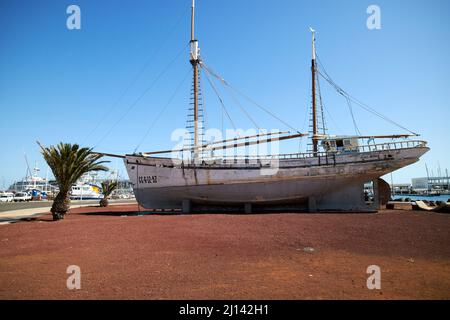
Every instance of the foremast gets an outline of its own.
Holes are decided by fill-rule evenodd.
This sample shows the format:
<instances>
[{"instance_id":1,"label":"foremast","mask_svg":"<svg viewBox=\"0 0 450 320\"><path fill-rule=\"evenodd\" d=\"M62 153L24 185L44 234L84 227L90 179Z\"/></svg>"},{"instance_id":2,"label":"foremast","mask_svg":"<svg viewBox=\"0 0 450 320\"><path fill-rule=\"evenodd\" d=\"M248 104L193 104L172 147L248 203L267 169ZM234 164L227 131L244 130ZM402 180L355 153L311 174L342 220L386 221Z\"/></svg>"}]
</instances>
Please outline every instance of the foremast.
<instances>
[{"instance_id":1,"label":"foremast","mask_svg":"<svg viewBox=\"0 0 450 320\"><path fill-rule=\"evenodd\" d=\"M198 40L195 39L195 0L192 0L191 13L191 29L190 52L190 62L193 68L193 82L194 106L193 104L194 122L194 158L198 158L199 136L199 81L198 76L200 59L199 54Z\"/></svg>"}]
</instances>

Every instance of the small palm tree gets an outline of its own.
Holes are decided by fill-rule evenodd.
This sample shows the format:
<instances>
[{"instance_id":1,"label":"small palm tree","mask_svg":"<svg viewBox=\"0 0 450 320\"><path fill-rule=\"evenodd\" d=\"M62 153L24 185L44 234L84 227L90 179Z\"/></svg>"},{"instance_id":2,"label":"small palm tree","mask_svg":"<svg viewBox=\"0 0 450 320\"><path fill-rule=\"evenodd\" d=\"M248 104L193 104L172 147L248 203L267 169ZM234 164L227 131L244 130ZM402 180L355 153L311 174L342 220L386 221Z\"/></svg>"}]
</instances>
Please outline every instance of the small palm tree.
<instances>
[{"instance_id":1,"label":"small palm tree","mask_svg":"<svg viewBox=\"0 0 450 320\"><path fill-rule=\"evenodd\" d=\"M93 152L91 148L80 148L78 144L60 143L55 146L45 147L38 143L41 148L41 152L45 160L51 169L58 185L59 191L53 202L51 210L53 216L53 220L58 220L63 219L70 207L70 195L71 187L85 174L94 171L106 171L109 169L101 164L109 162L107 161L98 161L103 156Z\"/></svg>"},{"instance_id":2,"label":"small palm tree","mask_svg":"<svg viewBox=\"0 0 450 320\"><path fill-rule=\"evenodd\" d=\"M108 198L114 190L116 190L118 186L118 182L116 181L105 181L101 183L102 189L103 198L101 199L99 204L100 204L101 207L107 207L108 205Z\"/></svg>"}]
</instances>

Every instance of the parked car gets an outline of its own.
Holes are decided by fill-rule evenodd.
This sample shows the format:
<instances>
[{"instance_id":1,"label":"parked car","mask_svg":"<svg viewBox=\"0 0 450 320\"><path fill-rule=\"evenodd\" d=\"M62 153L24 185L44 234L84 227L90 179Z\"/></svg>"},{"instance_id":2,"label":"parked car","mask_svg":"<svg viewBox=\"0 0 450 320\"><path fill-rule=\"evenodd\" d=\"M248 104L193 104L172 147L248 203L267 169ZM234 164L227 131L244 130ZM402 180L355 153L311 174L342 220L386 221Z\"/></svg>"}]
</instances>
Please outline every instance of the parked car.
<instances>
[{"instance_id":1,"label":"parked car","mask_svg":"<svg viewBox=\"0 0 450 320\"><path fill-rule=\"evenodd\" d=\"M24 192L17 192L14 196L14 202L31 201L32 197L28 193Z\"/></svg>"},{"instance_id":2,"label":"parked car","mask_svg":"<svg viewBox=\"0 0 450 320\"><path fill-rule=\"evenodd\" d=\"M14 197L13 193L5 192L1 193L0 194L0 202L12 202L14 201Z\"/></svg>"}]
</instances>

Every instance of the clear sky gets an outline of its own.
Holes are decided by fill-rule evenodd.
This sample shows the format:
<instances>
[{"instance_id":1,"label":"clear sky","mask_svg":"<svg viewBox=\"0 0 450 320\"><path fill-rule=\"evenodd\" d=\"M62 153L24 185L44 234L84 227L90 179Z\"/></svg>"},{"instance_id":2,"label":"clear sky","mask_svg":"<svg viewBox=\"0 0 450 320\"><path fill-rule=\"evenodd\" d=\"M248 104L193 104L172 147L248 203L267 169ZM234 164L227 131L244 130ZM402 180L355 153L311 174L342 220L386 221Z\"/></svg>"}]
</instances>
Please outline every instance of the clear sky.
<instances>
[{"instance_id":1,"label":"clear sky","mask_svg":"<svg viewBox=\"0 0 450 320\"><path fill-rule=\"evenodd\" d=\"M174 143L170 138L172 131L185 126L190 86L188 54L190 0L70 0L44 0L24 1L2 0L0 4L0 128L1 142L0 165L0 190L25 175L26 168L24 153L32 166L37 160L44 176L46 167L35 140L47 145L62 141L79 143L103 152L130 153L140 144L139 152L173 147ZM310 64L311 54L309 25L317 29L317 50L323 65L336 82L354 96L406 127L422 134L422 138L428 141L431 151L418 163L394 173L395 182L409 182L412 177L426 176L425 163L437 173L438 167L450 169L449 144L450 94L449 86L450 68L450 0L423 1L385 0L326 0L312 1L290 0L197 0L197 25L196 32L205 62L235 86L300 130L307 130L306 117L310 103ZM346 101L322 81L321 86L326 111L325 115L331 133L354 134L354 129ZM354 114L361 134L379 134L402 133L400 129L354 106ZM209 127L220 128L222 112L215 96L204 80L205 96ZM242 104L262 126L272 129L287 129L242 100ZM373 3L381 8L381 30L369 30L366 25L367 7ZM81 9L81 30L68 30L66 7L76 3ZM252 125L228 97L227 106L237 126L246 129ZM126 176L124 166L119 162L119 170ZM155 124L145 138L151 123Z\"/></svg>"}]
</instances>

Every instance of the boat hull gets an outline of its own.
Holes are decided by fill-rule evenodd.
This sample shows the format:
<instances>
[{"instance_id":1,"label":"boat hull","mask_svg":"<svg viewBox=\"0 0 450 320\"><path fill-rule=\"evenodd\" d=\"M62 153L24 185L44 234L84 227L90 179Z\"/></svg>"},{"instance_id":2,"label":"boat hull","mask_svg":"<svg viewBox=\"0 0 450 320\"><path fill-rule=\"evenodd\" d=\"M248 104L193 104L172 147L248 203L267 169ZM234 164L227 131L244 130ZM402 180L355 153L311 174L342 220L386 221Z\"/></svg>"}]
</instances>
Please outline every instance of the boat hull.
<instances>
[{"instance_id":1,"label":"boat hull","mask_svg":"<svg viewBox=\"0 0 450 320\"><path fill-rule=\"evenodd\" d=\"M364 201L363 185L388 173L416 162L422 154L430 150L426 147L376 152L368 154L356 153L323 158L277 160L276 165L272 161L269 165L262 163L240 163L226 164L220 163L189 165L174 163L172 159L164 158L146 158L127 155L125 162L137 201L146 209L183 209L183 202L207 205L240 205L244 204L263 205L298 203L305 203L320 210L362 210L367 207Z\"/></svg>"}]
</instances>

